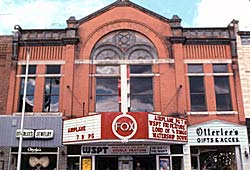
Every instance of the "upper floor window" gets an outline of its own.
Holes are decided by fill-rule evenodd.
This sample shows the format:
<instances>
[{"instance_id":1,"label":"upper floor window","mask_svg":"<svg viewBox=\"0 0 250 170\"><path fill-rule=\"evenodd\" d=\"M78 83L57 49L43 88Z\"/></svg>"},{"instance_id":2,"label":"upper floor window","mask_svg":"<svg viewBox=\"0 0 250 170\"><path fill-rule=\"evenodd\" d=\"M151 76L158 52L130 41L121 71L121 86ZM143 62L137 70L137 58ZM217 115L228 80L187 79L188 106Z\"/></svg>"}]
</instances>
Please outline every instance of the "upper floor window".
<instances>
[{"instance_id":1,"label":"upper floor window","mask_svg":"<svg viewBox=\"0 0 250 170\"><path fill-rule=\"evenodd\" d=\"M147 111L149 112L153 111L153 78L152 67L153 59L157 58L156 50L152 43L143 35L129 30L120 30L122 31L113 32L105 36L96 44L92 54L92 58L97 65L95 74L96 92L95 104L96 112L120 111L123 112L143 112Z\"/></svg>"},{"instance_id":2,"label":"upper floor window","mask_svg":"<svg viewBox=\"0 0 250 170\"><path fill-rule=\"evenodd\" d=\"M189 81L190 91L191 110L192 111L205 111L207 110L206 101L205 91L204 80L203 65L201 64L190 64L189 63L188 68Z\"/></svg>"},{"instance_id":3,"label":"upper floor window","mask_svg":"<svg viewBox=\"0 0 250 170\"><path fill-rule=\"evenodd\" d=\"M153 111L153 93L152 76L152 72L151 67L153 66L147 65L122 65L124 66L118 65L120 66L97 66L96 77L96 112L118 111L122 111L122 103L126 103L125 110L134 112L147 111ZM125 95L127 97L121 97ZM123 95L123 93L127 93Z\"/></svg>"},{"instance_id":4,"label":"upper floor window","mask_svg":"<svg viewBox=\"0 0 250 170\"><path fill-rule=\"evenodd\" d=\"M46 70L46 74L49 75L49 74L53 74L53 76L51 77L49 76L45 78L45 82L44 99L44 104L43 111L46 112L58 112L59 108L59 102L60 84L60 65L48 65Z\"/></svg>"},{"instance_id":5,"label":"upper floor window","mask_svg":"<svg viewBox=\"0 0 250 170\"><path fill-rule=\"evenodd\" d=\"M25 112L33 112L34 102L35 83L36 66L37 65L29 65L28 73L27 86L25 102ZM24 90L25 82L25 78L26 66L24 65L22 65L21 72L21 85L19 98L18 111L21 112L22 110L23 104Z\"/></svg>"},{"instance_id":6,"label":"upper floor window","mask_svg":"<svg viewBox=\"0 0 250 170\"><path fill-rule=\"evenodd\" d=\"M96 112L114 111L118 112L119 110L119 104L118 91L119 71L119 66L97 66L96 73Z\"/></svg>"},{"instance_id":7,"label":"upper floor window","mask_svg":"<svg viewBox=\"0 0 250 170\"><path fill-rule=\"evenodd\" d=\"M228 72L228 65L226 64L213 64L214 82L215 91L216 101L216 110L219 111L230 111L232 110L231 97L230 90L230 86Z\"/></svg>"}]
</instances>

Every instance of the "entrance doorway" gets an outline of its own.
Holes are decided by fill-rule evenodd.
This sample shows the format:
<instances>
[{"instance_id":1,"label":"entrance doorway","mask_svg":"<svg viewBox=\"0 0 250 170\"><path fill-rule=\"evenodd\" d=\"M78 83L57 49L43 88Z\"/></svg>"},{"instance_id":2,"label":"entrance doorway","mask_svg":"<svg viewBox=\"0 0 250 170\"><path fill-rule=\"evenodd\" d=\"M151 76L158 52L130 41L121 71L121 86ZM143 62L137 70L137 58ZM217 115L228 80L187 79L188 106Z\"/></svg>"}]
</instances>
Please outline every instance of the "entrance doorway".
<instances>
[{"instance_id":1,"label":"entrance doorway","mask_svg":"<svg viewBox=\"0 0 250 170\"><path fill-rule=\"evenodd\" d=\"M129 165L129 161L132 161L133 163L133 170L156 170L156 156L154 155L145 156L141 155L138 155L134 156L129 156L132 157L132 160L127 160L128 164ZM96 170L119 170L118 165L119 156L96 156L95 161L96 159L95 164ZM135 168L139 165L141 169L137 169ZM132 164L131 164L131 168L132 168ZM130 167L130 166L126 166L129 167Z\"/></svg>"},{"instance_id":2,"label":"entrance doorway","mask_svg":"<svg viewBox=\"0 0 250 170\"><path fill-rule=\"evenodd\" d=\"M136 170L136 166L137 168L139 163L139 166L140 164L141 170L156 170L156 158L157 157L153 156L149 155L151 156L133 156L133 169Z\"/></svg>"},{"instance_id":3,"label":"entrance doorway","mask_svg":"<svg viewBox=\"0 0 250 170\"><path fill-rule=\"evenodd\" d=\"M116 156L97 156L96 159L96 170L118 170L118 157Z\"/></svg>"}]
</instances>

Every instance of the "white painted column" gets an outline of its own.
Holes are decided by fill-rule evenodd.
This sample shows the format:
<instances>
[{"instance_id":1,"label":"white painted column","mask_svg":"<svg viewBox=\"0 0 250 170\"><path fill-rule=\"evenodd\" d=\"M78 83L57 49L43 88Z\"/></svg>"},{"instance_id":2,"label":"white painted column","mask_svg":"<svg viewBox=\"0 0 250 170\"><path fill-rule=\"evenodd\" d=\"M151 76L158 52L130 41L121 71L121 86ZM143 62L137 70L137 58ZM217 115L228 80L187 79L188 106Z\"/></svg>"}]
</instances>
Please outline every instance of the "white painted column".
<instances>
[{"instance_id":1,"label":"white painted column","mask_svg":"<svg viewBox=\"0 0 250 170\"><path fill-rule=\"evenodd\" d=\"M120 66L121 78L121 111L124 115L125 114L128 112L128 92L127 77L127 65L122 65Z\"/></svg>"},{"instance_id":2,"label":"white painted column","mask_svg":"<svg viewBox=\"0 0 250 170\"><path fill-rule=\"evenodd\" d=\"M191 170L191 154L190 147L187 143L186 145L183 145L183 150L184 158L183 156L184 166L184 170Z\"/></svg>"}]
</instances>

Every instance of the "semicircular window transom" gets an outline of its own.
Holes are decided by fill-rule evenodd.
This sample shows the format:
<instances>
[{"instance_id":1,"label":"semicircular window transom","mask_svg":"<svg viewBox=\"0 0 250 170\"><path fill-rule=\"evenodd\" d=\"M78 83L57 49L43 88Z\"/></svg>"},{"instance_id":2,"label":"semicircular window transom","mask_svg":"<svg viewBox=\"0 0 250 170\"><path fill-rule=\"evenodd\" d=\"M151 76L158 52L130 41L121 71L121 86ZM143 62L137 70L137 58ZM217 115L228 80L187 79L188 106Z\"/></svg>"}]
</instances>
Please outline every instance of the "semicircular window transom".
<instances>
[{"instance_id":1,"label":"semicircular window transom","mask_svg":"<svg viewBox=\"0 0 250 170\"><path fill-rule=\"evenodd\" d=\"M151 41L143 35L137 32L128 30L119 30L121 31L116 31L108 34L98 41L98 42L93 49L91 58L95 60L140 60L145 59L143 60L157 59L157 53L155 48Z\"/></svg>"}]
</instances>

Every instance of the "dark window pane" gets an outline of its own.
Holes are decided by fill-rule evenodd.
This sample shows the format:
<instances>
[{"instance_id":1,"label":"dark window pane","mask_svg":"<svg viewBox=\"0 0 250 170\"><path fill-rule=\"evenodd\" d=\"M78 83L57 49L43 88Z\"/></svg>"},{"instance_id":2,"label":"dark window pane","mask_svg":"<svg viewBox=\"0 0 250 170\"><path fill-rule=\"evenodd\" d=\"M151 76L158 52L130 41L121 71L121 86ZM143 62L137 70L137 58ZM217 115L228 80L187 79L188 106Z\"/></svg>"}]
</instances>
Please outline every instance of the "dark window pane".
<instances>
[{"instance_id":1,"label":"dark window pane","mask_svg":"<svg viewBox=\"0 0 250 170\"><path fill-rule=\"evenodd\" d=\"M216 102L216 106L218 111L227 111L232 110L231 101L230 89L229 82L229 77L223 76L216 76L218 77L214 77L215 86Z\"/></svg>"},{"instance_id":2,"label":"dark window pane","mask_svg":"<svg viewBox=\"0 0 250 170\"><path fill-rule=\"evenodd\" d=\"M179 170L183 169L183 157L182 156L178 156L177 158L177 156L173 156L172 159L172 170Z\"/></svg>"},{"instance_id":3,"label":"dark window pane","mask_svg":"<svg viewBox=\"0 0 250 170\"><path fill-rule=\"evenodd\" d=\"M96 81L96 95L107 95L118 94L118 78L97 78Z\"/></svg>"},{"instance_id":4,"label":"dark window pane","mask_svg":"<svg viewBox=\"0 0 250 170\"><path fill-rule=\"evenodd\" d=\"M96 73L101 74L119 74L119 66L97 66L96 71Z\"/></svg>"},{"instance_id":5,"label":"dark window pane","mask_svg":"<svg viewBox=\"0 0 250 170\"><path fill-rule=\"evenodd\" d=\"M188 67L188 73L203 73L203 65L201 64L189 64Z\"/></svg>"},{"instance_id":6,"label":"dark window pane","mask_svg":"<svg viewBox=\"0 0 250 170\"><path fill-rule=\"evenodd\" d=\"M229 82L229 78L224 76L223 77L221 76L216 76L218 77L214 77L215 86L215 90L216 94L221 94L230 93Z\"/></svg>"},{"instance_id":7,"label":"dark window pane","mask_svg":"<svg viewBox=\"0 0 250 170\"><path fill-rule=\"evenodd\" d=\"M181 145L170 145L170 148L171 154L182 154L183 152L183 146Z\"/></svg>"},{"instance_id":8,"label":"dark window pane","mask_svg":"<svg viewBox=\"0 0 250 170\"><path fill-rule=\"evenodd\" d=\"M36 65L29 65L28 74L36 74ZM25 74L26 70L26 65L22 65L22 67L21 74Z\"/></svg>"},{"instance_id":9,"label":"dark window pane","mask_svg":"<svg viewBox=\"0 0 250 170\"><path fill-rule=\"evenodd\" d=\"M147 111L148 112L152 112L153 110L153 95L149 95L137 96L131 95L131 106L130 111L133 112L143 112Z\"/></svg>"},{"instance_id":10,"label":"dark window pane","mask_svg":"<svg viewBox=\"0 0 250 170\"><path fill-rule=\"evenodd\" d=\"M227 66L229 65L225 64L213 64L213 72L216 73L228 73L228 67Z\"/></svg>"},{"instance_id":11,"label":"dark window pane","mask_svg":"<svg viewBox=\"0 0 250 170\"><path fill-rule=\"evenodd\" d=\"M96 96L96 112L112 112L116 111L117 112L119 111L119 107L118 96Z\"/></svg>"},{"instance_id":12,"label":"dark window pane","mask_svg":"<svg viewBox=\"0 0 250 170\"><path fill-rule=\"evenodd\" d=\"M220 111L228 111L232 110L231 102L231 98L229 94L218 95L217 93L216 98L216 102L217 110Z\"/></svg>"},{"instance_id":13,"label":"dark window pane","mask_svg":"<svg viewBox=\"0 0 250 170\"><path fill-rule=\"evenodd\" d=\"M203 77L195 76L193 77L189 77L190 87L190 92L193 93L204 93L204 84Z\"/></svg>"},{"instance_id":14,"label":"dark window pane","mask_svg":"<svg viewBox=\"0 0 250 170\"><path fill-rule=\"evenodd\" d=\"M60 65L48 65L47 67L46 74L60 74L60 69L61 69Z\"/></svg>"},{"instance_id":15,"label":"dark window pane","mask_svg":"<svg viewBox=\"0 0 250 170\"><path fill-rule=\"evenodd\" d=\"M148 78L131 78L130 80L130 84L131 94L143 94L141 95L146 94L153 94L152 82L152 78L150 77L146 77Z\"/></svg>"},{"instance_id":16,"label":"dark window pane","mask_svg":"<svg viewBox=\"0 0 250 170\"><path fill-rule=\"evenodd\" d=\"M191 110L194 111L206 111L206 106L205 95L203 94L191 94Z\"/></svg>"},{"instance_id":17,"label":"dark window pane","mask_svg":"<svg viewBox=\"0 0 250 170\"><path fill-rule=\"evenodd\" d=\"M207 110L206 106L205 93L203 77L197 76L189 77L190 91L191 107L191 111L205 111Z\"/></svg>"},{"instance_id":18,"label":"dark window pane","mask_svg":"<svg viewBox=\"0 0 250 170\"><path fill-rule=\"evenodd\" d=\"M150 65L131 65L130 68L130 73L152 73L152 66Z\"/></svg>"}]
</instances>

